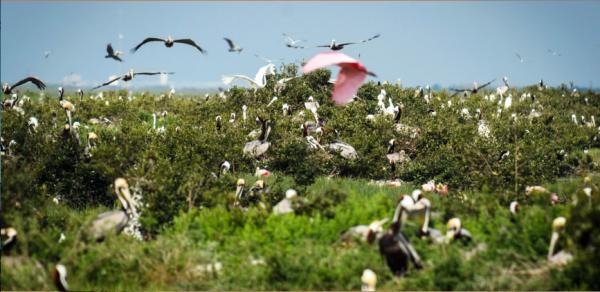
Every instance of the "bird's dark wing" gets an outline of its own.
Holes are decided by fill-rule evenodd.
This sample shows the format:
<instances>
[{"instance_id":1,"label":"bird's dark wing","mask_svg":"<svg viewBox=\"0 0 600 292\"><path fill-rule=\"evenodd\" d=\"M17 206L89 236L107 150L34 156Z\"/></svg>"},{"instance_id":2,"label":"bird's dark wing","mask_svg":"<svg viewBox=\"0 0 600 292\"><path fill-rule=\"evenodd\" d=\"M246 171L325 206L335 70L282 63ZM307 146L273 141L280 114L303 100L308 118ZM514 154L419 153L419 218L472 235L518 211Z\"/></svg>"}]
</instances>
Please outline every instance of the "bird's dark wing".
<instances>
[{"instance_id":1,"label":"bird's dark wing","mask_svg":"<svg viewBox=\"0 0 600 292\"><path fill-rule=\"evenodd\" d=\"M114 51L111 44L109 43L107 46L106 51L107 49L107 54L110 56L114 56Z\"/></svg>"},{"instance_id":2,"label":"bird's dark wing","mask_svg":"<svg viewBox=\"0 0 600 292\"><path fill-rule=\"evenodd\" d=\"M448 89L455 92L459 92L468 91L467 89L462 89L450 88Z\"/></svg>"},{"instance_id":3,"label":"bird's dark wing","mask_svg":"<svg viewBox=\"0 0 600 292\"><path fill-rule=\"evenodd\" d=\"M120 62L122 62L122 60L119 56L113 55L110 57Z\"/></svg>"},{"instance_id":4,"label":"bird's dark wing","mask_svg":"<svg viewBox=\"0 0 600 292\"><path fill-rule=\"evenodd\" d=\"M46 86L41 80L34 77L28 77L24 79L17 82L11 86L11 89L13 89L19 86L28 82L32 82L38 89L42 90L46 88Z\"/></svg>"},{"instance_id":5,"label":"bird's dark wing","mask_svg":"<svg viewBox=\"0 0 600 292\"><path fill-rule=\"evenodd\" d=\"M290 48L300 49L304 49L308 48L304 46L299 46L293 45L288 43L288 44L285 45ZM324 47L329 47L328 45Z\"/></svg>"},{"instance_id":6,"label":"bird's dark wing","mask_svg":"<svg viewBox=\"0 0 600 292\"><path fill-rule=\"evenodd\" d=\"M104 86L108 85L116 81L121 79L124 76L121 76L117 77L102 84L91 89L94 90Z\"/></svg>"},{"instance_id":7,"label":"bird's dark wing","mask_svg":"<svg viewBox=\"0 0 600 292\"><path fill-rule=\"evenodd\" d=\"M372 37L364 40L362 40L358 42L352 42L342 43L338 44L343 46L346 45L361 43L364 43L372 40L377 38L381 36L380 34L377 34Z\"/></svg>"},{"instance_id":8,"label":"bird's dark wing","mask_svg":"<svg viewBox=\"0 0 600 292\"><path fill-rule=\"evenodd\" d=\"M173 72L138 72L134 73L134 76L137 75L155 75L164 74L168 74L170 75L175 73Z\"/></svg>"},{"instance_id":9,"label":"bird's dark wing","mask_svg":"<svg viewBox=\"0 0 600 292\"><path fill-rule=\"evenodd\" d=\"M135 52L141 47L145 44L149 42L157 41L161 42L165 42L165 40L160 38L150 37L148 38L147 38L139 44L134 48L130 51L133 52Z\"/></svg>"},{"instance_id":10,"label":"bird's dark wing","mask_svg":"<svg viewBox=\"0 0 600 292\"><path fill-rule=\"evenodd\" d=\"M233 40L231 40L228 38L224 38L224 39L228 44L231 50L232 49L235 47L232 41Z\"/></svg>"},{"instance_id":11,"label":"bird's dark wing","mask_svg":"<svg viewBox=\"0 0 600 292\"><path fill-rule=\"evenodd\" d=\"M477 90L484 88L488 86L497 79L493 79L495 80L492 80L478 87L477 86Z\"/></svg>"},{"instance_id":12,"label":"bird's dark wing","mask_svg":"<svg viewBox=\"0 0 600 292\"><path fill-rule=\"evenodd\" d=\"M206 53L206 51L204 50L199 46L191 39L179 39L172 42L177 43L181 43L190 45L196 48L202 53Z\"/></svg>"}]
</instances>

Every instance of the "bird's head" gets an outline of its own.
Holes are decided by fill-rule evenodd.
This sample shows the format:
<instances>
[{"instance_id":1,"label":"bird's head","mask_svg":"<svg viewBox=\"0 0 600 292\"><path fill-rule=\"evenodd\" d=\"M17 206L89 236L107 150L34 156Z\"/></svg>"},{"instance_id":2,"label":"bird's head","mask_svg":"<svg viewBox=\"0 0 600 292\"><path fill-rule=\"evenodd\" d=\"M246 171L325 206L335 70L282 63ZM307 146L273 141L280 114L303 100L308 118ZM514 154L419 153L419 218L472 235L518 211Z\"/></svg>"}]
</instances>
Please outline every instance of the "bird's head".
<instances>
[{"instance_id":1,"label":"bird's head","mask_svg":"<svg viewBox=\"0 0 600 292\"><path fill-rule=\"evenodd\" d=\"M239 178L236 183L237 187L243 186L241 187L245 186L245 180L243 178Z\"/></svg>"},{"instance_id":2,"label":"bird's head","mask_svg":"<svg viewBox=\"0 0 600 292\"><path fill-rule=\"evenodd\" d=\"M563 230L564 230L566 223L566 218L561 216L554 219L552 225L553 232L559 232Z\"/></svg>"},{"instance_id":3,"label":"bird's head","mask_svg":"<svg viewBox=\"0 0 600 292\"><path fill-rule=\"evenodd\" d=\"M224 174L228 172L231 166L230 162L226 161L223 161L220 166L220 167L222 174Z\"/></svg>"},{"instance_id":4,"label":"bird's head","mask_svg":"<svg viewBox=\"0 0 600 292\"><path fill-rule=\"evenodd\" d=\"M221 122L222 118L220 115L217 115L215 119L216 122Z\"/></svg>"},{"instance_id":5,"label":"bird's head","mask_svg":"<svg viewBox=\"0 0 600 292\"><path fill-rule=\"evenodd\" d=\"M397 145L397 143L396 139L392 139L388 141L388 153L391 153L396 145Z\"/></svg>"},{"instance_id":6,"label":"bird's head","mask_svg":"<svg viewBox=\"0 0 600 292\"><path fill-rule=\"evenodd\" d=\"M460 232L462 227L460 219L455 217L455 218L450 219L447 223L447 229L446 236L447 240L450 240L456 237L456 235Z\"/></svg>"},{"instance_id":7,"label":"bird's head","mask_svg":"<svg viewBox=\"0 0 600 292\"><path fill-rule=\"evenodd\" d=\"M515 214L519 213L520 209L520 204L516 201L512 201L509 208L511 213L514 214Z\"/></svg>"},{"instance_id":8,"label":"bird's head","mask_svg":"<svg viewBox=\"0 0 600 292\"><path fill-rule=\"evenodd\" d=\"M3 228L0 230L0 234L9 237L7 238L12 238L16 236L17 236L17 232L15 228L9 227L7 228Z\"/></svg>"},{"instance_id":9,"label":"bird's head","mask_svg":"<svg viewBox=\"0 0 600 292\"><path fill-rule=\"evenodd\" d=\"M2 86L2 90L4 93L8 93L9 89L10 88L8 83L4 83Z\"/></svg>"},{"instance_id":10,"label":"bird's head","mask_svg":"<svg viewBox=\"0 0 600 292\"><path fill-rule=\"evenodd\" d=\"M117 195L124 209L128 212L134 212L134 207L133 202L127 181L123 178L117 178L114 183L115 192Z\"/></svg>"},{"instance_id":11,"label":"bird's head","mask_svg":"<svg viewBox=\"0 0 600 292\"><path fill-rule=\"evenodd\" d=\"M285 194L286 199L293 199L293 198L297 197L297 191L293 189L288 189Z\"/></svg>"},{"instance_id":12,"label":"bird's head","mask_svg":"<svg viewBox=\"0 0 600 292\"><path fill-rule=\"evenodd\" d=\"M57 89L59 94L59 98L60 96L61 100L64 94L64 88L62 87L58 87L58 89Z\"/></svg>"},{"instance_id":13,"label":"bird's head","mask_svg":"<svg viewBox=\"0 0 600 292\"><path fill-rule=\"evenodd\" d=\"M254 188L259 189L263 189L265 184L263 180L257 180L254 185Z\"/></svg>"},{"instance_id":14,"label":"bird's head","mask_svg":"<svg viewBox=\"0 0 600 292\"><path fill-rule=\"evenodd\" d=\"M371 270L369 269L365 269L361 277L362 284L362 291L375 291L375 287L377 282L377 277L375 273Z\"/></svg>"}]
</instances>

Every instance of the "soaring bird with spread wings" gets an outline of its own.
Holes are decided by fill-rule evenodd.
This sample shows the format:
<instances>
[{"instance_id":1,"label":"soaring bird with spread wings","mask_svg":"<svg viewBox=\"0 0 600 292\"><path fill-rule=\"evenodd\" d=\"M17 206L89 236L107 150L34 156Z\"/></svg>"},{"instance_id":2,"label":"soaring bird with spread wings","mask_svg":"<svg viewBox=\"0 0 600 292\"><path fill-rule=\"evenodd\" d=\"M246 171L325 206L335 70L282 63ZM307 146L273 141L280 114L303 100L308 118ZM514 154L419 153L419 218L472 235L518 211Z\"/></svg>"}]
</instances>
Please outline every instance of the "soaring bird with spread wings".
<instances>
[{"instance_id":1,"label":"soaring bird with spread wings","mask_svg":"<svg viewBox=\"0 0 600 292\"><path fill-rule=\"evenodd\" d=\"M170 36L168 36L167 39L158 38L154 37L148 37L134 48L130 51L133 53L140 49L144 44L151 42L163 42L166 47L168 48L173 47L174 43L180 43L189 45L196 48L197 49L202 53L206 53L207 52L198 45L191 39L174 39Z\"/></svg>"},{"instance_id":2,"label":"soaring bird with spread wings","mask_svg":"<svg viewBox=\"0 0 600 292\"><path fill-rule=\"evenodd\" d=\"M21 80L17 82L11 86L7 83L5 83L2 87L2 92L5 94L11 94L13 89L26 83L29 82L33 83L39 90L42 90L46 88L46 86L40 79L33 77L28 77L26 78Z\"/></svg>"},{"instance_id":3,"label":"soaring bird with spread wings","mask_svg":"<svg viewBox=\"0 0 600 292\"><path fill-rule=\"evenodd\" d=\"M117 61L122 62L122 60L120 57L122 54L123 53L119 51L115 51L110 43L109 43L106 48L107 54L105 57L106 58L111 58Z\"/></svg>"},{"instance_id":4,"label":"soaring bird with spread wings","mask_svg":"<svg viewBox=\"0 0 600 292\"><path fill-rule=\"evenodd\" d=\"M174 72L135 72L132 68L129 72L121 76L116 77L100 85L93 88L91 89L93 90L97 89L101 87L106 86L115 82L119 80L128 81L132 80L136 75L149 75L170 74L174 74Z\"/></svg>"},{"instance_id":5,"label":"soaring bird with spread wings","mask_svg":"<svg viewBox=\"0 0 600 292\"><path fill-rule=\"evenodd\" d=\"M363 40L355 42L350 42L338 43L337 44L335 40L332 40L330 44L326 45L318 45L314 47L318 48L323 47L328 48L334 51L342 50L345 46L354 44L358 44L367 42L377 38L380 37L380 34L376 34L376 35L370 38ZM303 49L308 48L310 47L299 46L293 45L289 43L286 45L291 48L296 48Z\"/></svg>"},{"instance_id":6,"label":"soaring bird with spread wings","mask_svg":"<svg viewBox=\"0 0 600 292\"><path fill-rule=\"evenodd\" d=\"M463 89L450 88L450 90L455 92L456 93L452 95L454 95L460 92L475 94L479 92L478 91L488 86L497 79L494 79L482 85L478 86L478 85L475 81L472 88L468 89L467 88Z\"/></svg>"}]
</instances>

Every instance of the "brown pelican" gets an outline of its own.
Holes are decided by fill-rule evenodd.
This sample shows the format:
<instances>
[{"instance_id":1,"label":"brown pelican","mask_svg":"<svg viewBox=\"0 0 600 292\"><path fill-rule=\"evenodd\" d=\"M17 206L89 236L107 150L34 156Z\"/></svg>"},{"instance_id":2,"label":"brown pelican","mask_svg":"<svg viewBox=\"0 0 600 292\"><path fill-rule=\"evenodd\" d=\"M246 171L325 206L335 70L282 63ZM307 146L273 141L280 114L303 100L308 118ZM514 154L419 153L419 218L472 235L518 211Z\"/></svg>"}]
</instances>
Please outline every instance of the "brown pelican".
<instances>
[{"instance_id":1,"label":"brown pelican","mask_svg":"<svg viewBox=\"0 0 600 292\"><path fill-rule=\"evenodd\" d=\"M222 117L219 115L217 115L215 119L215 123L217 131L220 131L222 127Z\"/></svg>"},{"instance_id":2,"label":"brown pelican","mask_svg":"<svg viewBox=\"0 0 600 292\"><path fill-rule=\"evenodd\" d=\"M123 210L108 211L101 214L93 221L90 230L91 235L95 240L100 241L104 239L111 232L118 234L126 227L130 220L137 215L136 205L134 203L132 199L127 181L123 178L117 178L114 183L115 192L122 206Z\"/></svg>"},{"instance_id":3,"label":"brown pelican","mask_svg":"<svg viewBox=\"0 0 600 292\"><path fill-rule=\"evenodd\" d=\"M263 120L262 118L258 118L262 125L261 132L260 136L259 136L258 140L254 140L246 143L243 149L244 154L253 156L253 157L257 158L264 154L268 150L270 146L270 142L267 141L269 135L271 131L270 120Z\"/></svg>"},{"instance_id":4,"label":"brown pelican","mask_svg":"<svg viewBox=\"0 0 600 292\"><path fill-rule=\"evenodd\" d=\"M356 150L349 144L344 142L339 139L339 133L340 132L335 129L334 130L337 136L336 139L331 143L323 145L323 147L330 150L330 151L337 152L344 158L351 160L352 160L356 159L358 155L357 154Z\"/></svg>"},{"instance_id":5,"label":"brown pelican","mask_svg":"<svg viewBox=\"0 0 600 292\"><path fill-rule=\"evenodd\" d=\"M64 93L64 89L61 87L58 88L59 94L59 98L61 107L62 107L66 114L68 119L69 125L72 126L72 112L74 112L75 108L73 104L67 100L63 99Z\"/></svg>"},{"instance_id":6,"label":"brown pelican","mask_svg":"<svg viewBox=\"0 0 600 292\"><path fill-rule=\"evenodd\" d=\"M243 48L240 47L234 44L232 40L228 38L224 38L224 39L227 43L229 47L229 52L234 52L241 53L243 49Z\"/></svg>"},{"instance_id":7,"label":"brown pelican","mask_svg":"<svg viewBox=\"0 0 600 292\"><path fill-rule=\"evenodd\" d=\"M53 272L53 277L54 283L57 289L60 291L64 292L69 290L69 287L66 279L67 275L67 270L65 266L61 264L58 264L54 267Z\"/></svg>"},{"instance_id":8,"label":"brown pelican","mask_svg":"<svg viewBox=\"0 0 600 292\"><path fill-rule=\"evenodd\" d=\"M396 139L391 139L388 143L388 150L386 156L386 157L391 168L392 176L395 171L397 162L398 163L402 163L410 161L410 157L406 154L404 150L402 150L399 152L394 152L395 148L398 144Z\"/></svg>"},{"instance_id":9,"label":"brown pelican","mask_svg":"<svg viewBox=\"0 0 600 292\"><path fill-rule=\"evenodd\" d=\"M350 228L341 235L340 240L345 243L351 243L353 240L358 239L369 244L374 242L383 231L382 227L388 220L388 218L385 218L381 220L377 220L368 225L358 225Z\"/></svg>"},{"instance_id":10,"label":"brown pelican","mask_svg":"<svg viewBox=\"0 0 600 292\"><path fill-rule=\"evenodd\" d=\"M106 48L107 54L105 57L106 58L111 58L120 62L122 62L122 60L120 57L122 54L123 53L119 51L115 51L110 43L109 43Z\"/></svg>"},{"instance_id":11,"label":"brown pelican","mask_svg":"<svg viewBox=\"0 0 600 292\"><path fill-rule=\"evenodd\" d=\"M121 76L118 76L100 85L93 88L91 89L93 90L97 89L101 87L106 86L119 80L122 80L126 82L131 80L137 75L153 75L166 74L171 75L169 74L174 74L174 72L136 72L135 73L133 69L130 69L127 73Z\"/></svg>"},{"instance_id":12,"label":"brown pelican","mask_svg":"<svg viewBox=\"0 0 600 292\"><path fill-rule=\"evenodd\" d=\"M15 228L10 227L6 228L2 228L0 231L0 235L5 236L8 238L2 242L2 246L1 249L4 253L5 252L9 250L14 246L15 246L17 237L17 232Z\"/></svg>"},{"instance_id":13,"label":"brown pelican","mask_svg":"<svg viewBox=\"0 0 600 292\"><path fill-rule=\"evenodd\" d=\"M453 96L455 95L460 92L464 92L466 94L471 93L469 94L474 94L478 93L478 91L488 86L497 79L494 79L482 85L478 86L477 82L474 82L473 87L470 89L462 89L450 88L451 91L455 91L455 94L453 94Z\"/></svg>"},{"instance_id":14,"label":"brown pelican","mask_svg":"<svg viewBox=\"0 0 600 292\"><path fill-rule=\"evenodd\" d=\"M556 244L559 238L560 234L564 229L566 224L566 217L558 217L553 220L552 227L552 232L549 250L547 258L550 265L555 266L563 266L570 262L573 258L572 254L563 250L555 254L554 252L556 247Z\"/></svg>"},{"instance_id":15,"label":"brown pelican","mask_svg":"<svg viewBox=\"0 0 600 292\"><path fill-rule=\"evenodd\" d=\"M472 237L469 231L463 228L461 222L459 218L451 218L447 223L446 241L450 241L454 239L460 239L464 240L469 241L473 238Z\"/></svg>"},{"instance_id":16,"label":"brown pelican","mask_svg":"<svg viewBox=\"0 0 600 292\"><path fill-rule=\"evenodd\" d=\"M303 132L303 137L307 140L309 148L312 149L319 149L324 150L323 146L316 140L313 136L309 135L309 130L311 127L314 128L314 125L308 122L304 122L302 126Z\"/></svg>"},{"instance_id":17,"label":"brown pelican","mask_svg":"<svg viewBox=\"0 0 600 292\"><path fill-rule=\"evenodd\" d=\"M361 277L362 286L361 287L361 291L366 292L372 292L376 291L377 276L376 275L373 271L369 269L365 269Z\"/></svg>"},{"instance_id":18,"label":"brown pelican","mask_svg":"<svg viewBox=\"0 0 600 292\"><path fill-rule=\"evenodd\" d=\"M46 86L40 79L33 77L28 77L15 83L11 86L10 85L6 83L2 86L2 90L4 94L8 95L12 93L12 92L15 88L28 82L30 82L34 84L39 90L43 90L47 87Z\"/></svg>"},{"instance_id":19,"label":"brown pelican","mask_svg":"<svg viewBox=\"0 0 600 292\"><path fill-rule=\"evenodd\" d=\"M239 178L236 183L236 191L235 196L236 200L236 204L240 204L240 203L246 196L245 185L245 181L243 178Z\"/></svg>"},{"instance_id":20,"label":"brown pelican","mask_svg":"<svg viewBox=\"0 0 600 292\"><path fill-rule=\"evenodd\" d=\"M152 37L147 38L144 40L134 48L132 49L132 53L136 52L139 49L145 44L149 42L163 42L166 48L167 47L168 48L173 47L174 43L180 43L189 45L194 47L199 50L202 54L206 53L206 51L204 50L191 39L174 39L170 36L168 36L167 39Z\"/></svg>"},{"instance_id":21,"label":"brown pelican","mask_svg":"<svg viewBox=\"0 0 600 292\"><path fill-rule=\"evenodd\" d=\"M380 34L377 34L367 39L355 42L350 42L338 43L337 44L335 40L332 40L330 44L326 45L320 45L314 46L318 48L321 47L328 48L334 51L342 50L345 46L354 44L358 44L367 42L377 38L380 37ZM288 47L293 48L299 48L304 49L309 47L298 46L289 44L288 44L287 45Z\"/></svg>"},{"instance_id":22,"label":"brown pelican","mask_svg":"<svg viewBox=\"0 0 600 292\"><path fill-rule=\"evenodd\" d=\"M396 276L402 276L408 269L409 259L417 269L421 269L423 266L420 257L408 240L400 230L400 221L399 223L400 210L404 203L402 199L398 204L394 216L393 221L387 232L379 239L379 248L380 252L385 258L387 265Z\"/></svg>"}]
</instances>

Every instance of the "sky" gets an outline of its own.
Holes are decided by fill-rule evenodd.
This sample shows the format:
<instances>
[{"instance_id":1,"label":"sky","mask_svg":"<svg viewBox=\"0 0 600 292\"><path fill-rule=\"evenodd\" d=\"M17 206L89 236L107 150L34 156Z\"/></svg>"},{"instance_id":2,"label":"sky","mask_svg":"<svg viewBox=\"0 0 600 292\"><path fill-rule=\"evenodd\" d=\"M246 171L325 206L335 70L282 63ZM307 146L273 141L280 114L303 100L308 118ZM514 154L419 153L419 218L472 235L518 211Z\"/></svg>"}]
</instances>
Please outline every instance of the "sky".
<instances>
[{"instance_id":1,"label":"sky","mask_svg":"<svg viewBox=\"0 0 600 292\"><path fill-rule=\"evenodd\" d=\"M333 39L343 42L361 40L377 34L382 36L370 42L346 47L342 52L357 59L378 76L375 80L401 81L406 86L438 84L443 86L481 84L497 77L497 86L506 75L512 85L521 86L536 83L542 78L551 86L574 81L579 87L600 86L600 1L533 1L371 2L118 2L48 2L2 1L0 5L1 57L0 73L2 82L12 83L28 75L36 76L47 82L71 86L90 87L105 81L112 75L122 75L132 68L138 71L172 71L176 73L162 82L174 87L221 87L221 75L242 74L253 77L258 69L266 63L253 55L257 53L278 62L297 62L308 59L327 48L287 49L282 33L287 33L298 39L307 39L306 46L328 44ZM160 43L147 44L133 55L129 50L148 36L165 37L169 35L178 38L192 38L209 53L203 55L191 47L182 45L166 48ZM104 58L107 42L125 53L123 63ZM132 81L133 87L160 84L159 77L143 77ZM245 49L241 54L230 53L223 37L228 37ZM514 53L520 54L525 60L522 64ZM44 51L52 53L44 59Z\"/></svg>"}]
</instances>

